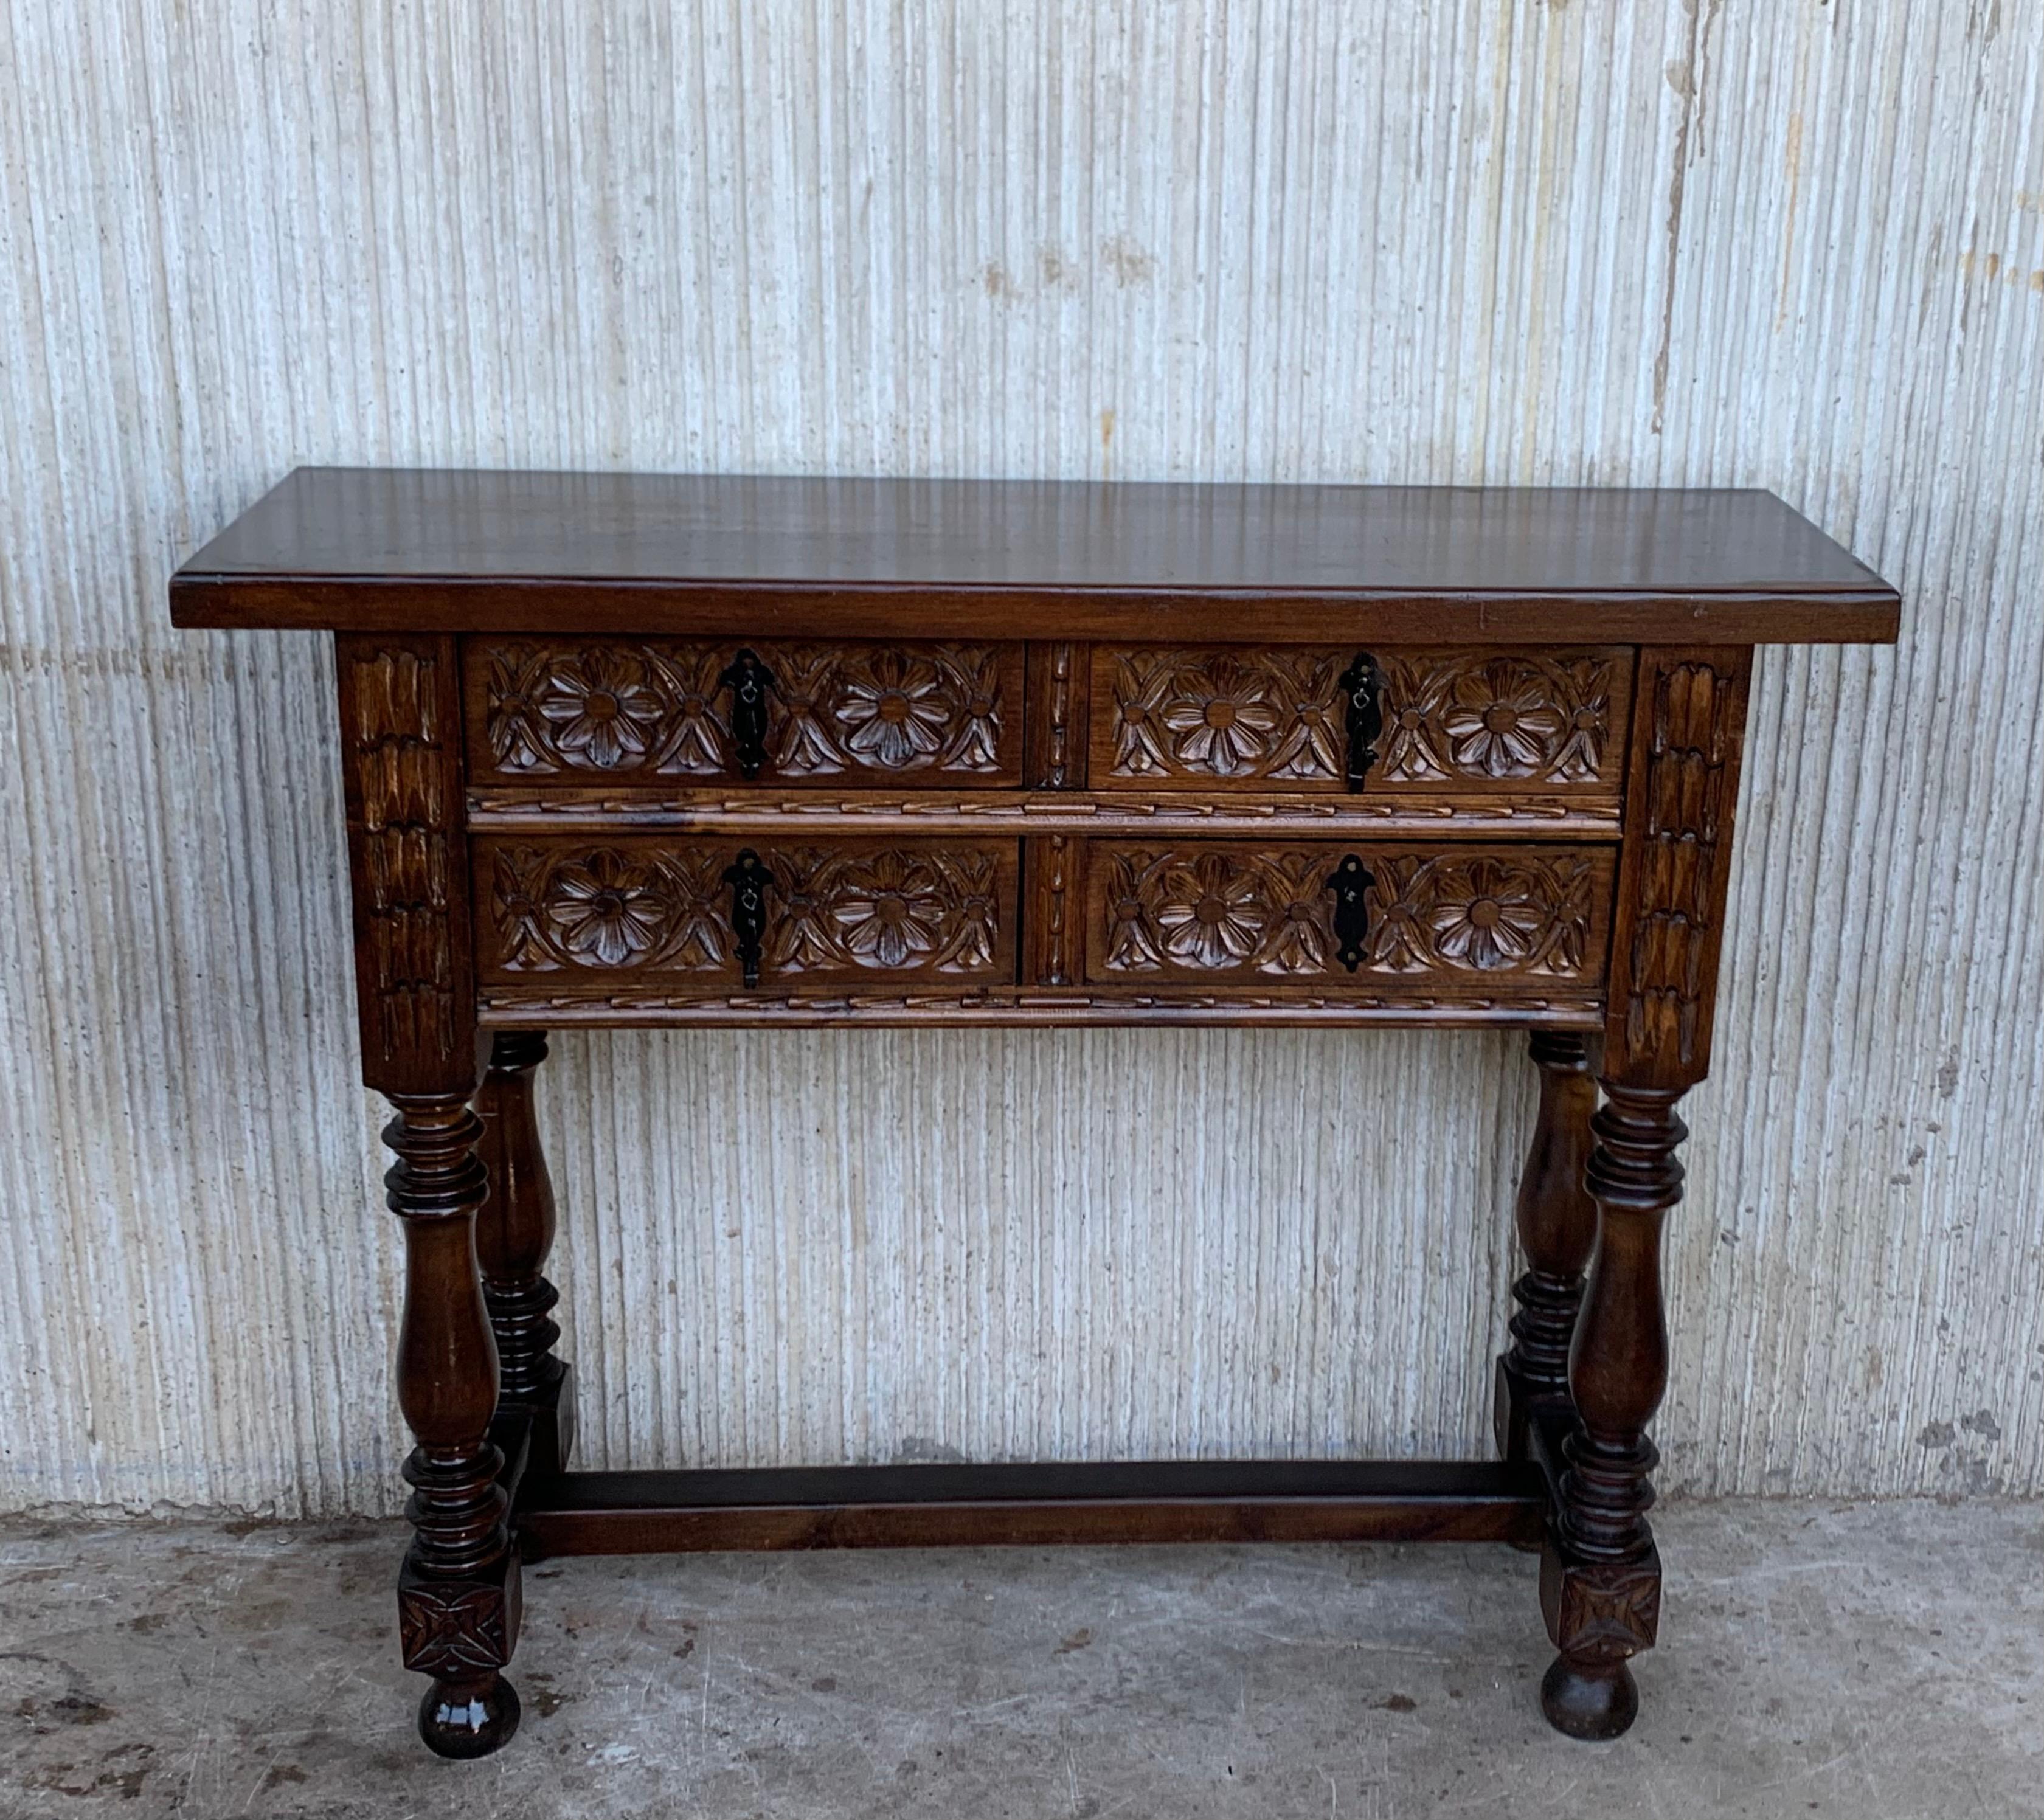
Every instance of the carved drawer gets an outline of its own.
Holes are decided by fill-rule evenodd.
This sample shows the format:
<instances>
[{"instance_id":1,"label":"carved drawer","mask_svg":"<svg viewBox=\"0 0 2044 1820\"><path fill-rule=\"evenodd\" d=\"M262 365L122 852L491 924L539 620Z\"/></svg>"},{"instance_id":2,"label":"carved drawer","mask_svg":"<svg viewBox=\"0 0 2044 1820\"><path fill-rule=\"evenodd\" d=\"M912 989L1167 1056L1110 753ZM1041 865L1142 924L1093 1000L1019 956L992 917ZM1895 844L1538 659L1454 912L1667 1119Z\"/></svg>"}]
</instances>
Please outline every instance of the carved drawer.
<instances>
[{"instance_id":1,"label":"carved drawer","mask_svg":"<svg viewBox=\"0 0 2044 1820\"><path fill-rule=\"evenodd\" d=\"M1623 647L1545 651L1283 646L1096 646L1092 658L1089 773L1094 789L1350 791L1371 796L1494 798L1500 793L1616 800L1621 789L1633 654Z\"/></svg>"},{"instance_id":2,"label":"carved drawer","mask_svg":"<svg viewBox=\"0 0 2044 1820\"><path fill-rule=\"evenodd\" d=\"M1279 844L1239 841L1094 841L1082 845L1080 981L1095 988L1191 985L1333 998L1585 1002L1601 992L1617 855L1612 847L1329 840Z\"/></svg>"},{"instance_id":3,"label":"carved drawer","mask_svg":"<svg viewBox=\"0 0 2044 1820\"><path fill-rule=\"evenodd\" d=\"M594 839L479 839L474 843L477 973L483 982L556 989L564 996L671 987L735 990L920 985L952 991L1015 981L1020 850L1015 840L845 839L808 843L723 838L620 836Z\"/></svg>"},{"instance_id":4,"label":"carved drawer","mask_svg":"<svg viewBox=\"0 0 2044 1820\"><path fill-rule=\"evenodd\" d=\"M1012 786L1021 779L1024 648L1018 643L643 639L586 640L473 637L464 642L463 681L471 781L488 783L649 785L755 782L775 787L903 782L947 789Z\"/></svg>"}]
</instances>

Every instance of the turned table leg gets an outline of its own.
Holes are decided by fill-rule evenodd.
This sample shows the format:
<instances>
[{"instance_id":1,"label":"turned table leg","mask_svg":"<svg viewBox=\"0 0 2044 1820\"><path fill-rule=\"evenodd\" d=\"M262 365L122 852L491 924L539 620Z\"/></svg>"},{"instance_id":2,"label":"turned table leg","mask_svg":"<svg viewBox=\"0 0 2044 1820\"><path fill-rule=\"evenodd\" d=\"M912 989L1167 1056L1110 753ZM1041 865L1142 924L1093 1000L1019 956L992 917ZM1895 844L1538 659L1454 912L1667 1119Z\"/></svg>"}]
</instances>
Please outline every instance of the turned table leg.
<instances>
[{"instance_id":1,"label":"turned table leg","mask_svg":"<svg viewBox=\"0 0 2044 1820\"><path fill-rule=\"evenodd\" d=\"M407 1277L398 1361L400 1406L417 1443L403 1469L414 1491L406 1509L415 1533L399 1579L400 1626L405 1666L434 1677L419 1711L419 1732L430 1749L445 1757L479 1757L498 1748L515 1732L521 1711L517 1694L500 1672L514 1648L519 1619L519 1568L505 1529L506 1497L498 1480L502 1457L487 1438L497 1400L498 1359L477 1269L474 1220L488 1187L476 1146L484 1127L463 1096L391 1096L398 1115L383 1135L398 1159L386 1177L389 1204L404 1223Z\"/></svg>"},{"instance_id":2,"label":"turned table leg","mask_svg":"<svg viewBox=\"0 0 2044 1820\"><path fill-rule=\"evenodd\" d=\"M1577 1737L1608 1738L1623 1734L1637 1714L1638 1693L1627 1661L1656 1640L1662 1573L1646 1514L1654 1499L1650 1475L1658 1457L1645 1430L1665 1392L1669 1359L1658 1268L1664 1215L1680 1199L1683 1170L1673 1152L1688 1133L1674 1111L1680 1089L1634 1088L1606 1080L1607 1103L1591 1120L1595 1143L1586 1177L1600 1217L1600 1236L1570 1355L1570 1383L1580 1423L1565 1443L1560 1505L1542 1559L1543 1607L1559 1654L1542 1683L1543 1708L1555 1727Z\"/></svg>"},{"instance_id":3,"label":"turned table leg","mask_svg":"<svg viewBox=\"0 0 2044 1820\"><path fill-rule=\"evenodd\" d=\"M573 1410L569 1368L552 1353L560 1330L551 1316L559 1293L543 1273L557 1230L555 1200L535 1118L532 1076L548 1054L547 1037L540 1031L497 1032L475 1107L483 1127L478 1150L489 1174L490 1195L476 1219L476 1245L485 1299L497 1346L499 1380L499 1443L508 1450L523 1439L527 1479L541 1482L559 1476L572 1446Z\"/></svg>"},{"instance_id":4,"label":"turned table leg","mask_svg":"<svg viewBox=\"0 0 2044 1820\"><path fill-rule=\"evenodd\" d=\"M1567 1403L1569 1353L1582 1294L1583 1279L1596 1235L1596 1210L1584 1181L1597 1089L1589 1068L1587 1039L1577 1033L1535 1031L1530 1039L1530 1054L1540 1073L1539 1116L1520 1181L1516 1211L1516 1233L1529 1267L1512 1287L1517 1309L1509 1324L1513 1343L1497 1362L1493 1425L1500 1451L1509 1460L1528 1456L1527 1425L1535 1405Z\"/></svg>"}]
</instances>

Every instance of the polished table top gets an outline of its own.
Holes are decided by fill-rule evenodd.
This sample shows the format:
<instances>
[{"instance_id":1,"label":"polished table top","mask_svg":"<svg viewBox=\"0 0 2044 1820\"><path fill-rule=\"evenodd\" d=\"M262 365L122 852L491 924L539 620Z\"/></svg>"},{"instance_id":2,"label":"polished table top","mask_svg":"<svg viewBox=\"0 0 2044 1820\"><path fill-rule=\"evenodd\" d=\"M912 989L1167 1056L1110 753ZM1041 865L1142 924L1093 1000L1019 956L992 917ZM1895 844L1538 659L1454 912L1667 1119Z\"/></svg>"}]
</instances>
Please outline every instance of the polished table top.
<instances>
[{"instance_id":1,"label":"polished table top","mask_svg":"<svg viewBox=\"0 0 2044 1820\"><path fill-rule=\"evenodd\" d=\"M1773 495L1760 490L1377 487L793 478L305 468L292 474L185 564L171 586L173 616L180 625L465 630L736 630L758 632L763 597L775 601L774 629L805 635L905 631L888 620L912 595L955 599L962 629L993 633L1024 606L1036 635L1199 635L1235 639L1289 636L1414 635L1477 643L1519 635L1729 643L1882 640L1895 635L1896 595L1873 572Z\"/></svg>"}]
</instances>

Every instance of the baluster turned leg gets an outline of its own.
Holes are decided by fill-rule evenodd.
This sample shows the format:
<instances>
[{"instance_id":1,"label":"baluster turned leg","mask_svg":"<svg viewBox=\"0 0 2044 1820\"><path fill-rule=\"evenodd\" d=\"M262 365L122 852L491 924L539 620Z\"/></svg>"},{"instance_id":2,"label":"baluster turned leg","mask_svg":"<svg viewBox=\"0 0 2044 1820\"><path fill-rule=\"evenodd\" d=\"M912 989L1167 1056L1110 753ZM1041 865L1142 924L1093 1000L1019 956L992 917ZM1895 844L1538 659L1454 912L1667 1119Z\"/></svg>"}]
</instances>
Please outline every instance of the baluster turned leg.
<instances>
[{"instance_id":1,"label":"baluster turned leg","mask_svg":"<svg viewBox=\"0 0 2044 1820\"><path fill-rule=\"evenodd\" d=\"M560 1330L551 1317L559 1293L543 1273L557 1230L555 1200L534 1115L532 1075L548 1052L544 1032L502 1031L495 1035L487 1072L474 1103L484 1129L479 1147L490 1184L490 1197L476 1218L476 1242L486 1302L498 1349L500 1391L498 1443L509 1453L522 1438L527 1449L524 1473L534 1482L559 1476L572 1445L572 1407L568 1367L552 1353Z\"/></svg>"},{"instance_id":2,"label":"baluster turned leg","mask_svg":"<svg viewBox=\"0 0 2044 1820\"><path fill-rule=\"evenodd\" d=\"M1528 1457L1528 1420L1535 1406L1567 1403L1569 1353L1596 1230L1596 1208L1584 1185L1597 1089L1589 1069L1587 1039L1574 1033L1539 1031L1531 1036L1530 1053L1540 1073L1541 1093L1539 1119L1520 1183L1515 1218L1519 1239L1529 1267L1512 1287L1518 1307L1509 1324L1513 1344L1498 1361L1493 1425L1500 1452L1509 1460Z\"/></svg>"},{"instance_id":3,"label":"baluster turned leg","mask_svg":"<svg viewBox=\"0 0 2044 1820\"><path fill-rule=\"evenodd\" d=\"M1605 1081L1606 1104L1591 1120L1596 1142L1586 1178L1600 1215L1600 1234L1570 1357L1570 1381L1581 1424L1566 1441L1560 1508L1543 1555L1541 1594L1550 1634L1560 1653L1542 1683L1543 1708L1556 1728L1576 1737L1608 1739L1624 1732L1637 1713L1638 1694L1627 1660L1656 1639L1662 1573L1646 1514L1654 1499L1649 1476L1658 1457L1645 1430L1666 1388L1668 1351L1660 1284L1660 1239L1666 1211L1680 1200L1683 1170L1673 1152L1688 1132L1674 1111L1680 1089L1632 1088Z\"/></svg>"},{"instance_id":4,"label":"baluster turned leg","mask_svg":"<svg viewBox=\"0 0 2044 1820\"><path fill-rule=\"evenodd\" d=\"M498 1479L502 1457L487 1437L497 1400L498 1354L482 1292L474 1248L475 1215L488 1191L484 1165L475 1151L483 1127L463 1097L390 1096L398 1114L383 1135L399 1159L386 1176L389 1204L405 1225L407 1280L398 1357L399 1403L417 1443L403 1470L414 1492L406 1510L415 1531L399 1580L400 1622L405 1665L435 1678L419 1709L419 1730L428 1746L444 1757L478 1757L499 1748L515 1731L521 1712L516 1692L500 1673L515 1644L519 1616L517 1565L505 1526L507 1499Z\"/></svg>"}]
</instances>

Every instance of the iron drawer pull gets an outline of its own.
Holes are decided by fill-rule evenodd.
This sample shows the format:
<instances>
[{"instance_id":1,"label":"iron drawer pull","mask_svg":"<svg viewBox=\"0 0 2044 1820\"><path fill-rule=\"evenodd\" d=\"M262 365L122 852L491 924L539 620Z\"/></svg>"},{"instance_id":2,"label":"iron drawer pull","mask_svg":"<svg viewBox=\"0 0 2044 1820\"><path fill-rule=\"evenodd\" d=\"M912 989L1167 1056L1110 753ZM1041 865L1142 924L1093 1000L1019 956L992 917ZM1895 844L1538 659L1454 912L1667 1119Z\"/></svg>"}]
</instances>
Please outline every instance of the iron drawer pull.
<instances>
[{"instance_id":1,"label":"iron drawer pull","mask_svg":"<svg viewBox=\"0 0 2044 1820\"><path fill-rule=\"evenodd\" d=\"M774 677L751 648L740 648L719 678L720 686L731 692L730 728L738 770L747 781L755 778L766 760L767 695L776 686Z\"/></svg>"},{"instance_id":2,"label":"iron drawer pull","mask_svg":"<svg viewBox=\"0 0 2044 1820\"><path fill-rule=\"evenodd\" d=\"M1351 853L1342 858L1328 880L1327 888L1335 893L1336 902L1332 922L1339 943L1338 957L1348 972L1355 973L1363 958L1369 926L1366 893L1376 881L1358 855Z\"/></svg>"},{"instance_id":3,"label":"iron drawer pull","mask_svg":"<svg viewBox=\"0 0 2044 1820\"><path fill-rule=\"evenodd\" d=\"M759 984L763 942L766 923L765 893L773 883L771 875L754 850L743 849L721 876L732 889L732 922L745 988L755 989Z\"/></svg>"},{"instance_id":4,"label":"iron drawer pull","mask_svg":"<svg viewBox=\"0 0 2044 1820\"><path fill-rule=\"evenodd\" d=\"M1383 728L1382 702L1383 675L1373 655L1366 651L1358 653L1338 682L1345 696L1347 739L1347 786L1351 793L1361 792L1367 771L1377 757L1376 747Z\"/></svg>"}]
</instances>

